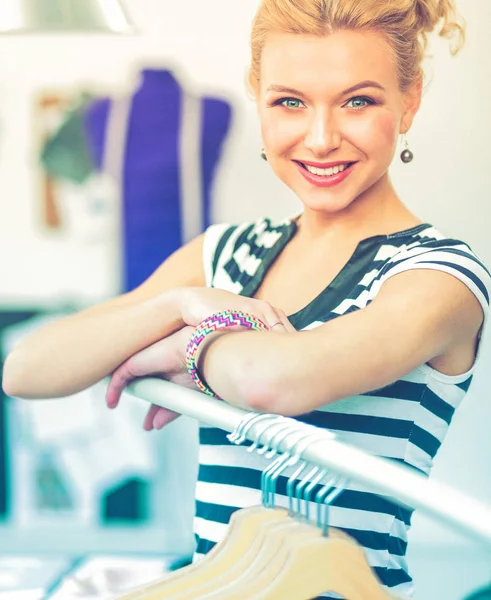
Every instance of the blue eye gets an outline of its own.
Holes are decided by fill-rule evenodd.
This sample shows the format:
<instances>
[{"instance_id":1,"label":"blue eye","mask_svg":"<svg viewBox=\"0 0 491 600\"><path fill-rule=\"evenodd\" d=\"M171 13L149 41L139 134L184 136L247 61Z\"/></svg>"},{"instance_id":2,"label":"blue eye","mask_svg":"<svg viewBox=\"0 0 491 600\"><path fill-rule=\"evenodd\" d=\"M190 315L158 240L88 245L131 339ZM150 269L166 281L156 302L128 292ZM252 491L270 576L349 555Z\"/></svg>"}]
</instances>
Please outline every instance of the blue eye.
<instances>
[{"instance_id":1,"label":"blue eye","mask_svg":"<svg viewBox=\"0 0 491 600\"><path fill-rule=\"evenodd\" d=\"M351 107L352 108L356 110L359 110L364 108L367 106L376 104L375 103L375 102L369 98L361 96L362 97L355 97L349 100L347 104L353 103Z\"/></svg>"},{"instance_id":2,"label":"blue eye","mask_svg":"<svg viewBox=\"0 0 491 600\"><path fill-rule=\"evenodd\" d=\"M304 105L303 104L300 100L293 98L283 98L278 100L273 104L276 105L280 105L290 109L296 109L300 108Z\"/></svg>"}]
</instances>

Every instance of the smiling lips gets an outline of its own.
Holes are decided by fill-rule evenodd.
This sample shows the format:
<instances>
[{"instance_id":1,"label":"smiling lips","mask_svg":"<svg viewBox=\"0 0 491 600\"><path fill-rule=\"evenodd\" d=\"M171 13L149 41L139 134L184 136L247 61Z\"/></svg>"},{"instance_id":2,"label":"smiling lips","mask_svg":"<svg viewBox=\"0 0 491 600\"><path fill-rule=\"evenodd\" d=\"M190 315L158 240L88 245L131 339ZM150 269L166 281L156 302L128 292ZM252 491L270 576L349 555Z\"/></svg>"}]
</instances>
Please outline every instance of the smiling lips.
<instances>
[{"instance_id":1,"label":"smiling lips","mask_svg":"<svg viewBox=\"0 0 491 600\"><path fill-rule=\"evenodd\" d=\"M345 180L353 170L357 162L344 162L340 161L327 163L302 162L294 160L301 174L311 183L319 187L331 187Z\"/></svg>"}]
</instances>

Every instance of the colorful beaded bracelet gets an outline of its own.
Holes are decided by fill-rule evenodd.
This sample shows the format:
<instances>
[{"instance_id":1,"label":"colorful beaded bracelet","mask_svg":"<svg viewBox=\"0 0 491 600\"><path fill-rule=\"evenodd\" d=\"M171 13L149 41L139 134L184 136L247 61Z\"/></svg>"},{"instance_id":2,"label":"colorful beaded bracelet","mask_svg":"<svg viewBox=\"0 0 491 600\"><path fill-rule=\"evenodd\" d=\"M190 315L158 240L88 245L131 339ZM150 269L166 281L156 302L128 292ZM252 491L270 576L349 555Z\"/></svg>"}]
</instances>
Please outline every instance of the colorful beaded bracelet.
<instances>
[{"instance_id":1,"label":"colorful beaded bracelet","mask_svg":"<svg viewBox=\"0 0 491 600\"><path fill-rule=\"evenodd\" d=\"M197 350L207 335L224 328L239 326L254 330L268 330L267 325L258 318L253 315L240 311L224 310L208 317L198 324L189 341L186 350L186 363L187 369L197 387L206 394L215 398L222 399L211 390L197 370L196 361Z\"/></svg>"}]
</instances>

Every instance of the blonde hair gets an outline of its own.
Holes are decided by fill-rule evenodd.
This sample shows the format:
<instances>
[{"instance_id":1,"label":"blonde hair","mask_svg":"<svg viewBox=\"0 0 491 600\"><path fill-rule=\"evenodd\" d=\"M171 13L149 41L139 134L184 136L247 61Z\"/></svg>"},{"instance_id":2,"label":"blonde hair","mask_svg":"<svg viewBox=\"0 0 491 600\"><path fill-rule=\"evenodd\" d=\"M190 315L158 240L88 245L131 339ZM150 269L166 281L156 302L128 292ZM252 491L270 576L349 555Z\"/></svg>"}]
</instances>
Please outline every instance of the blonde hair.
<instances>
[{"instance_id":1,"label":"blonde hair","mask_svg":"<svg viewBox=\"0 0 491 600\"><path fill-rule=\"evenodd\" d=\"M457 13L454 0L262 0L253 23L251 40L252 58L250 74L250 82L254 87L260 82L260 62L267 34L272 31L317 35L322 36L341 29L377 31L385 35L393 51L397 66L400 88L404 92L417 80L422 72L421 65L428 45L428 35L438 29L439 36L452 40L451 53L455 54L462 48L465 38L465 22Z\"/></svg>"}]
</instances>

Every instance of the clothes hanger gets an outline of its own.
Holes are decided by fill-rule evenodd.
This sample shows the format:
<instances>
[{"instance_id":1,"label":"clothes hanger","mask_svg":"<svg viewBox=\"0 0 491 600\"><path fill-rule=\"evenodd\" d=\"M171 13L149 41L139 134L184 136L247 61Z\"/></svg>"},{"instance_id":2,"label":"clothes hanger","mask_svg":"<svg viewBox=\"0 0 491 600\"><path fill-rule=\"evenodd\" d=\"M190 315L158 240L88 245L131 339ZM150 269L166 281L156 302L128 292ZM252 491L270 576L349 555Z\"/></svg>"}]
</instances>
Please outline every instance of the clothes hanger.
<instances>
[{"instance_id":1,"label":"clothes hanger","mask_svg":"<svg viewBox=\"0 0 491 600\"><path fill-rule=\"evenodd\" d=\"M251 547L256 539L263 539L267 526L273 526L277 521L286 520L288 516L287 511L278 509L268 510L260 505L236 511L232 516L226 538L218 544L197 563L189 565L171 575L117 597L117 600L154 600L179 598L190 590L216 581L229 569L231 564L238 561L243 557L245 549ZM201 563L206 560L206 565ZM192 598L196 598L195 594Z\"/></svg>"},{"instance_id":2,"label":"clothes hanger","mask_svg":"<svg viewBox=\"0 0 491 600\"><path fill-rule=\"evenodd\" d=\"M215 591L209 594L203 593L207 590L201 590L200 600L218 600L236 598L255 598L253 590L260 592L280 573L283 565L287 560L292 547L295 547L304 543L308 544L320 537L323 531L295 517L301 512L295 512L294 500L297 499L297 511L303 499L306 505L306 516L309 516L308 508L312 491L326 475L328 471L315 467L297 487L294 494L294 487L298 477L306 466L304 463L289 479L287 485L287 494L289 501L289 519L278 523L276 528L268 531L268 536L261 546L254 559L247 569L243 570L241 562L236 566L233 578L227 578L229 583L224 586L222 581L217 581ZM333 484L339 481L338 477L331 478L322 490L325 497L332 488ZM335 489L335 493L331 493L330 502L343 490ZM274 483L270 478L269 493L273 489ZM270 501L274 496L269 495Z\"/></svg>"},{"instance_id":3,"label":"clothes hanger","mask_svg":"<svg viewBox=\"0 0 491 600\"><path fill-rule=\"evenodd\" d=\"M285 517L273 524L267 525L260 531L260 536L249 546L245 548L245 552L234 561L230 560L219 577L202 583L198 583L176 595L171 596L169 600L194 600L199 597L201 599L213 597L223 589L228 589L228 586L232 586L243 577L245 573L249 573L256 562L257 556L267 548L269 557L281 551L285 536L294 535L300 525L287 517L288 512L284 511Z\"/></svg>"},{"instance_id":4,"label":"clothes hanger","mask_svg":"<svg viewBox=\"0 0 491 600\"><path fill-rule=\"evenodd\" d=\"M170 577L120 598L122 600L186 600L195 598L221 600L277 600L299 600L311 598L327 591L334 591L351 600L386 600L391 597L385 591L368 565L362 548L346 534L331 528L328 537L323 536L327 530L327 509L323 527L319 527L321 508L328 495L331 501L341 490L337 488L331 492L333 479L316 495L317 513L317 528L310 524L309 508L310 494L326 473L317 467L293 490L293 486L305 463L289 479L287 489L290 506L288 513L292 516L293 502L297 500L297 514L302 520L301 505L305 501L305 517L302 523L286 517L286 511L273 507L276 481L282 471L299 460L305 449L299 451L299 442L311 441L318 436L305 435L264 471L261 483L264 507L245 509L234 513L227 536L189 572L189 566ZM260 513L265 516L252 535L247 536L249 518ZM284 439L286 428L281 426L275 437L277 453L282 431ZM244 436L234 435L235 443L242 443ZM260 436L249 450L257 448ZM220 565L213 570L214 561L219 561ZM270 520L265 514L278 516ZM205 568L198 568L206 562ZM251 417L250 426L255 421ZM254 551L259 547L256 557Z\"/></svg>"},{"instance_id":5,"label":"clothes hanger","mask_svg":"<svg viewBox=\"0 0 491 600\"><path fill-rule=\"evenodd\" d=\"M257 559L263 568L255 571L250 571L232 585L221 589L214 595L200 596L200 600L278 600L307 600L327 592L333 592L351 600L387 600L392 597L384 589L367 563L363 549L349 536L334 528L329 529L329 536L324 538L322 529L306 523L298 525L311 532L304 534L302 540L295 534L285 540L285 548L278 557L265 554ZM269 558L269 563L263 562Z\"/></svg>"},{"instance_id":6,"label":"clothes hanger","mask_svg":"<svg viewBox=\"0 0 491 600\"><path fill-rule=\"evenodd\" d=\"M246 572L256 560L257 554L267 547L272 556L281 551L283 543L283 536L301 533L311 535L310 531L301 531L296 521L287 518L288 514L284 509L275 508L273 501L268 505L267 496L274 499L274 487L280 474L287 468L299 462L303 453L310 443L319 438L318 432L297 430L298 439L292 443L292 430L290 424L281 419L269 425L258 434L255 442L248 450L252 451L262 443L262 436L265 431L272 436L258 453L270 458L279 453L279 446L284 439L290 437L289 443L293 445L286 448L284 453L263 472L261 478L261 487L263 495L263 506L252 509L243 509L237 513L244 513L244 528L247 529L247 511L252 510L259 512L280 512L283 518L264 521L256 531L251 544L238 529L234 540L237 551L233 557L226 553L221 555L221 572L218 577L208 578L209 571L204 577L199 576L191 582L187 581L180 594L165 597L171 600L194 600L198 597L205 598L207 594L215 594L218 589L234 582ZM295 479L305 467L305 462L297 470L291 479ZM158 600L152 597L144 600ZM270 446L271 450L265 452Z\"/></svg>"},{"instance_id":7,"label":"clothes hanger","mask_svg":"<svg viewBox=\"0 0 491 600\"><path fill-rule=\"evenodd\" d=\"M257 600L307 600L327 592L333 592L349 600L388 600L392 597L384 590L367 562L362 548L342 532L331 529L329 538L323 537L293 546L288 558L279 574L265 587L259 577L254 588L248 590L248 597ZM232 600L235 596L229 595L228 599Z\"/></svg>"},{"instance_id":8,"label":"clothes hanger","mask_svg":"<svg viewBox=\"0 0 491 600\"><path fill-rule=\"evenodd\" d=\"M200 600L278 600L306 600L327 592L335 592L350 600L387 600L391 597L382 586L367 562L363 549L352 538L332 527L327 538L327 512L322 524L320 508L324 502L327 507L342 490L336 487L332 493L332 478L316 496L317 512L317 527L312 526L308 509L311 495L315 487L327 473L316 467L296 489L297 508L301 508L301 498L305 503L305 523L299 525L296 531L286 525L279 526L269 536L255 560L244 573L230 584L220 587L214 593L206 594L203 589L199 595ZM293 497L292 488L297 474L288 481L287 492L290 502L290 514ZM317 477L311 477L317 472Z\"/></svg>"},{"instance_id":9,"label":"clothes hanger","mask_svg":"<svg viewBox=\"0 0 491 600\"><path fill-rule=\"evenodd\" d=\"M201 579L195 582L194 587L187 587L183 593L175 596L171 596L169 600L194 600L198 597L203 598L208 594L215 594L218 589L232 584L246 572L256 560L257 554L266 547L274 555L281 551L284 536L296 533L310 536L310 531L295 531L300 529L297 522L291 519L287 519L288 514L285 510L276 508L273 501L267 508L267 496L274 497L274 490L269 489L284 470L300 461L302 455L311 442L319 438L319 433L297 429L296 434L298 438L292 443L292 429L290 423L281 418L269 424L257 435L256 440L248 451L254 451L262 442L263 432L271 436L267 443L257 452L271 458L278 453L281 442L289 437L290 446L286 448L284 453L263 472L261 478L261 487L263 494L263 507L255 509L261 511L281 510L283 517L275 522L267 522L261 525L251 545L245 539L237 543L241 550L233 560L226 555L223 562L227 567L218 578L210 579L205 582ZM294 478L306 467L304 462L296 471ZM265 453L270 446L271 450ZM235 443L241 443L240 439Z\"/></svg>"},{"instance_id":10,"label":"clothes hanger","mask_svg":"<svg viewBox=\"0 0 491 600\"><path fill-rule=\"evenodd\" d=\"M165 597L170 599L195 587L201 587L224 576L230 566L238 562L254 543L260 543L266 533L266 527L274 526L276 522L287 517L288 511L276 508L267 510L263 507L251 507L234 512L226 537L198 562L184 568L169 576L145 586L118 596L118 600L152 600L160 598L165 592ZM285 424L286 419L272 415L258 415L253 413L243 420L238 428L228 438L240 444L245 440L249 429L259 421L268 420L267 427L261 430L254 443L248 450L253 451L259 446L263 433L268 430L271 434L273 425L285 434L286 430L291 434L291 427ZM281 456L262 474L262 480L266 479L268 470L283 462L293 464L299 460L303 450L298 447L298 442L315 439L311 431L307 434L303 432L294 447L295 453ZM265 445L264 450L270 449ZM270 452L268 458L273 457Z\"/></svg>"},{"instance_id":11,"label":"clothes hanger","mask_svg":"<svg viewBox=\"0 0 491 600\"><path fill-rule=\"evenodd\" d=\"M245 573L254 572L262 568L265 564L258 561L258 556L279 556L285 546L285 539L294 536L297 541L311 538L313 534L317 536L317 531L312 528L306 528L293 519L282 519L265 527L260 538L256 538L252 546L244 548L244 552L240 559L229 563L230 567L223 576L198 588L188 589L184 594L172 597L172 600L191 600L199 596L200 599L216 596L222 589L241 581ZM309 433L303 435L289 448L283 456L264 471L262 477L263 505L265 510L275 509L274 500L276 489L276 482L281 473L290 465L295 464L300 458L308 445L320 436ZM279 451L279 445L287 436L280 428L268 443L272 448L273 454ZM290 489L306 466L304 462L292 475L286 487ZM310 485L315 486L327 472L323 471ZM310 477L321 470L317 466L309 475ZM293 514L293 507L290 506L289 515ZM288 426L290 437L292 429ZM294 497L290 494L292 502ZM267 457L272 457L270 452ZM310 482L306 479L305 484Z\"/></svg>"}]
</instances>

